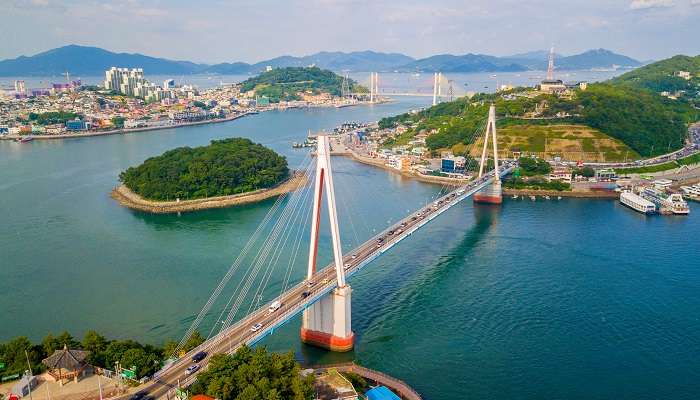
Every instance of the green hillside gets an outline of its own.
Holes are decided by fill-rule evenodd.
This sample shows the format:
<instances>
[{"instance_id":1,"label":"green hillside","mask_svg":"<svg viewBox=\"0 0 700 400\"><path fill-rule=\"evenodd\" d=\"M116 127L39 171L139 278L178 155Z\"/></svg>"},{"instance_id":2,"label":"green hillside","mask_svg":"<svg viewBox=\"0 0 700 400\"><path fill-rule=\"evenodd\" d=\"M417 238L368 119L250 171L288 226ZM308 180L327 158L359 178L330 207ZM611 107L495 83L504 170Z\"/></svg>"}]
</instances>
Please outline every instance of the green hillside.
<instances>
[{"instance_id":1,"label":"green hillside","mask_svg":"<svg viewBox=\"0 0 700 400\"><path fill-rule=\"evenodd\" d=\"M482 129L485 123L489 104L495 102L499 126L513 126L577 124L590 127L621 142L640 155L646 157L662 154L682 147L687 134L687 124L700 119L700 111L689 101L669 99L641 85L651 81L644 77L656 70L672 70L676 65L660 67L653 64L630 73L638 73L638 79L625 75L615 80L588 85L586 90L576 89L566 96L557 96L541 93L529 88L518 88L511 91L494 94L478 94L471 99L461 98L451 102L439 104L415 114L408 113L380 120L380 127L389 127L401 124L409 127L409 131L401 136L405 139L421 132L429 133L425 143L431 150L449 148L460 143L468 145L474 141L474 133Z\"/></svg>"},{"instance_id":2,"label":"green hillside","mask_svg":"<svg viewBox=\"0 0 700 400\"><path fill-rule=\"evenodd\" d=\"M336 96L340 96L343 77L331 71L313 67L288 67L284 68L276 68L249 79L241 83L241 92L254 91L257 96L266 96L273 102L296 100L301 99L300 93L309 92L315 94L327 93ZM349 79L350 89L354 92L363 92L367 90L356 83L354 80Z\"/></svg>"},{"instance_id":3,"label":"green hillside","mask_svg":"<svg viewBox=\"0 0 700 400\"><path fill-rule=\"evenodd\" d=\"M665 92L688 91L689 97L697 96L700 83L700 56L693 57L682 55L678 55L671 58L650 64L646 66L631 71L613 79L611 83L618 84L622 84L649 90L656 92ZM691 73L691 79L687 79L673 75L680 71L686 71Z\"/></svg>"}]
</instances>

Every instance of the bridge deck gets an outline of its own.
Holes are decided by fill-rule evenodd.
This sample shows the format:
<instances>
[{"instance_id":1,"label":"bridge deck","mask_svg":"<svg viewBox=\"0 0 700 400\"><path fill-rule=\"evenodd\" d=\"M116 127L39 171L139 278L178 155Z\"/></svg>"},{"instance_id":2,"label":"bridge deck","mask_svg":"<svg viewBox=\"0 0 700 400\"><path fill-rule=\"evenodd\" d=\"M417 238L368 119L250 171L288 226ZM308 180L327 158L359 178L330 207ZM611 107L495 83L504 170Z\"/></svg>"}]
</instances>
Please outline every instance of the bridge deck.
<instances>
[{"instance_id":1,"label":"bridge deck","mask_svg":"<svg viewBox=\"0 0 700 400\"><path fill-rule=\"evenodd\" d=\"M200 364L199 372L207 367L210 355L218 353L233 353L243 344L255 344L333 290L336 286L336 277L333 263L318 271L311 287L305 280L291 288L277 299L282 303L282 307L273 313L268 313L267 304L229 327L190 352L183 358L158 372L151 383L144 390L156 398L164 396L179 383L184 386L193 382L197 374L185 375L185 369L192 364L190 357L200 351L206 351L209 355ZM436 200L431 204L418 210L370 239L344 256L344 261L346 276L351 276L373 260L455 205L468 198L491 183L495 173L492 171L480 179L458 188ZM501 176L510 173L514 165L510 163L505 163L501 168ZM252 326L259 323L263 327L255 332L251 331ZM310 293L307 297L301 296L305 291Z\"/></svg>"}]
</instances>

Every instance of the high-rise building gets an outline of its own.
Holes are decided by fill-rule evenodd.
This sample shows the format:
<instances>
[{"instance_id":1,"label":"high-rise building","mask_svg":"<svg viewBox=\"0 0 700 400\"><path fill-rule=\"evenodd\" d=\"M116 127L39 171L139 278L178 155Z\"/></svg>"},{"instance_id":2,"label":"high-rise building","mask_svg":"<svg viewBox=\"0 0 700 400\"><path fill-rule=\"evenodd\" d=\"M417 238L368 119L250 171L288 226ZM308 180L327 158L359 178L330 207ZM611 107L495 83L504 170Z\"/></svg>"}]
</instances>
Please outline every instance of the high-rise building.
<instances>
[{"instance_id":1,"label":"high-rise building","mask_svg":"<svg viewBox=\"0 0 700 400\"><path fill-rule=\"evenodd\" d=\"M15 80L14 84L15 90L15 92L22 94L23 94L26 92L25 81L23 80Z\"/></svg>"},{"instance_id":2,"label":"high-rise building","mask_svg":"<svg viewBox=\"0 0 700 400\"><path fill-rule=\"evenodd\" d=\"M104 88L108 90L113 90L123 94L138 97L145 97L143 93L143 87L149 85L149 82L144 78L143 69L139 68L130 69L113 67L105 72Z\"/></svg>"}]
</instances>

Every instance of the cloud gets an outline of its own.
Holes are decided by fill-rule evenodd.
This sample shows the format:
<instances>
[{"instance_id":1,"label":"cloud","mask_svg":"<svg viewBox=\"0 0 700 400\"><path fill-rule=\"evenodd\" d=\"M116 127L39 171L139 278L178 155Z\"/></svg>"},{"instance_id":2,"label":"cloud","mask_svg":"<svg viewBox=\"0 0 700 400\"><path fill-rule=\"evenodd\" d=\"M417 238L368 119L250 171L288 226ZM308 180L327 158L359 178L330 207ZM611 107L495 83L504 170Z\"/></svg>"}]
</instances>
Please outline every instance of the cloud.
<instances>
[{"instance_id":1,"label":"cloud","mask_svg":"<svg viewBox=\"0 0 700 400\"><path fill-rule=\"evenodd\" d=\"M700 0L691 0L690 3L693 6L700 6Z\"/></svg>"},{"instance_id":2,"label":"cloud","mask_svg":"<svg viewBox=\"0 0 700 400\"><path fill-rule=\"evenodd\" d=\"M630 9L637 10L641 9L660 8L671 7L675 4L673 0L633 0L630 5ZM692 1L698 1L694 0Z\"/></svg>"}]
</instances>

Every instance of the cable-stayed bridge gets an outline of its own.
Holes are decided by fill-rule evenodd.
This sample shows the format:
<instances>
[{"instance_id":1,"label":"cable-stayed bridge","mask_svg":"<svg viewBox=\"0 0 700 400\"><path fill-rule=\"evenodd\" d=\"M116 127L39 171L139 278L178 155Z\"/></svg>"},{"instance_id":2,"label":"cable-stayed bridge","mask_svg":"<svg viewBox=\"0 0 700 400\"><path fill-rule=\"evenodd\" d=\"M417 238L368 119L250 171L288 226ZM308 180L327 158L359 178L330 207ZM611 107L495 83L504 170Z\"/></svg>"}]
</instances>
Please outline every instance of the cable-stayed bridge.
<instances>
[{"instance_id":1,"label":"cable-stayed bridge","mask_svg":"<svg viewBox=\"0 0 700 400\"><path fill-rule=\"evenodd\" d=\"M234 352L243 345L252 345L274 332L295 316L303 314L301 334L301 341L335 351L346 351L352 348L355 339L351 327L351 289L345 280L400 242L408 239L415 232L461 202L470 198L476 201L494 204L501 201L501 177L510 173L515 166L514 162L507 161L499 165L496 144L495 109L491 105L488 121L483 133L485 139L477 177L465 185L454 187L430 203L409 214L348 252L342 253L330 156L330 139L324 135L319 136L315 165L310 162L306 172L310 175L313 170L314 186L295 192L282 210L282 216L275 224L272 234L268 235L245 276L240 281L236 289L237 297L232 295L220 316L228 314L225 320L217 321L215 325L222 324L219 333L210 336L206 341L157 373L141 391L157 398L171 398L175 388L191 384L196 378L197 373L205 369L212 354ZM299 250L301 229L294 223L304 213L305 199L313 201L307 275L306 280L291 285L288 273L284 276L285 284L277 297L266 302L261 301L272 272L264 271L246 316L233 322L260 271L256 269L262 256L269 257L271 263L280 263L280 254L274 243L289 242ZM215 290L181 341L180 347L186 342L209 312L242 261L240 257L251 250L250 244L266 234L258 229ZM333 262L321 269L316 268L318 241L324 192L332 240ZM193 365L192 356L204 350L208 356L200 361L196 371L190 373L186 370ZM486 172L489 138L493 141L493 170ZM286 221L293 229L275 229L284 226ZM278 200L271 210L283 203Z\"/></svg>"}]
</instances>

